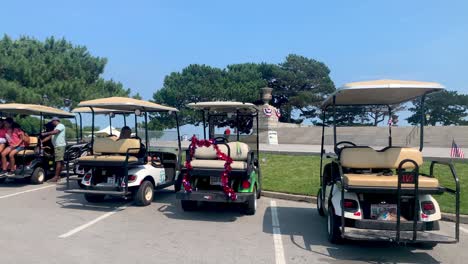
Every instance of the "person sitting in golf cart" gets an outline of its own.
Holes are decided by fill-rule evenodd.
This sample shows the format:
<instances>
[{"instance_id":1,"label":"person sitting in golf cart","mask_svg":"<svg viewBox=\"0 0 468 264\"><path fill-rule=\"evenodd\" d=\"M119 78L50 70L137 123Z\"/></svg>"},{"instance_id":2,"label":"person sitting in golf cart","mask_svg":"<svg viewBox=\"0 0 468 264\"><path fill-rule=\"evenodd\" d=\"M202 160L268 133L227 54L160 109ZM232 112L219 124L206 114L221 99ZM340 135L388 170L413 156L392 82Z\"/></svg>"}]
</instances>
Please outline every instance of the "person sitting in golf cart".
<instances>
[{"instance_id":1,"label":"person sitting in golf cart","mask_svg":"<svg viewBox=\"0 0 468 264\"><path fill-rule=\"evenodd\" d=\"M4 124L5 120L3 119L4 118L0 119L0 154L6 146L6 144L7 142L5 137L6 133L6 129L4 128Z\"/></svg>"},{"instance_id":2,"label":"person sitting in golf cart","mask_svg":"<svg viewBox=\"0 0 468 264\"><path fill-rule=\"evenodd\" d=\"M8 146L3 150L1 154L2 168L0 175L14 176L15 164L15 158L14 158L17 153L25 148L25 143L24 139L25 135L23 131L19 125L14 122L12 118L7 118L4 122L5 136ZM9 163L7 162L7 158L9 159ZM7 170L9 166L9 170Z\"/></svg>"},{"instance_id":3,"label":"person sitting in golf cart","mask_svg":"<svg viewBox=\"0 0 468 264\"><path fill-rule=\"evenodd\" d=\"M117 139L119 140L123 139L127 139L131 138L132 131L130 127L126 126L125 126L123 127L122 127L119 138Z\"/></svg>"}]
</instances>

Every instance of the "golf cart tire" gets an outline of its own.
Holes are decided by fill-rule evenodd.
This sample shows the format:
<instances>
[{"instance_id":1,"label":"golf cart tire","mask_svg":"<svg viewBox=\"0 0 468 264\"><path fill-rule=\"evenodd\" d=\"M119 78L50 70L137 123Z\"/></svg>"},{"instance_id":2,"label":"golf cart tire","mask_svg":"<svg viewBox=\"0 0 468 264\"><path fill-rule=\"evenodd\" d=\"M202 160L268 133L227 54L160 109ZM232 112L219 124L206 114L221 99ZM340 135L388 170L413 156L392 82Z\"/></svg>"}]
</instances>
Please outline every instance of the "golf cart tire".
<instances>
[{"instance_id":1,"label":"golf cart tire","mask_svg":"<svg viewBox=\"0 0 468 264\"><path fill-rule=\"evenodd\" d=\"M46 176L44 169L40 167L36 167L38 168L35 168L30 179L30 182L33 184L43 184L45 179L45 174Z\"/></svg>"},{"instance_id":2,"label":"golf cart tire","mask_svg":"<svg viewBox=\"0 0 468 264\"><path fill-rule=\"evenodd\" d=\"M343 238L341 236L341 229L340 231L341 224L340 217L338 217L335 213L333 206L330 206L327 217L327 223L328 239L330 243L335 244L340 244L343 242Z\"/></svg>"},{"instance_id":3,"label":"golf cart tire","mask_svg":"<svg viewBox=\"0 0 468 264\"><path fill-rule=\"evenodd\" d=\"M154 185L148 180L144 180L140 185L134 197L134 201L137 206L147 206L151 204L154 197ZM152 193L150 197L146 195L147 190L151 192Z\"/></svg>"},{"instance_id":4,"label":"golf cart tire","mask_svg":"<svg viewBox=\"0 0 468 264\"><path fill-rule=\"evenodd\" d=\"M181 200L181 206L184 212L185 211L195 211L197 208L197 201L185 200Z\"/></svg>"},{"instance_id":5,"label":"golf cart tire","mask_svg":"<svg viewBox=\"0 0 468 264\"><path fill-rule=\"evenodd\" d=\"M254 191L252 195L254 196L253 199L249 199L245 205L244 212L247 215L255 215L256 211L257 203L257 188L258 187L254 186Z\"/></svg>"},{"instance_id":6,"label":"golf cart tire","mask_svg":"<svg viewBox=\"0 0 468 264\"><path fill-rule=\"evenodd\" d=\"M174 186L174 190L176 193L180 191L182 188L182 183L183 177L182 173L179 173L179 174L175 182Z\"/></svg>"},{"instance_id":7,"label":"golf cart tire","mask_svg":"<svg viewBox=\"0 0 468 264\"><path fill-rule=\"evenodd\" d=\"M320 188L317 194L316 202L317 204L317 210L319 215L321 216L325 216L325 213L323 209L322 192L321 194L322 190L321 188Z\"/></svg>"},{"instance_id":8,"label":"golf cart tire","mask_svg":"<svg viewBox=\"0 0 468 264\"><path fill-rule=\"evenodd\" d=\"M6 180L6 178L0 178L0 184L5 182Z\"/></svg>"},{"instance_id":9,"label":"golf cart tire","mask_svg":"<svg viewBox=\"0 0 468 264\"><path fill-rule=\"evenodd\" d=\"M105 197L105 195L97 194L91 194L85 193L84 196L85 200L90 203L99 203L104 201Z\"/></svg>"},{"instance_id":10,"label":"golf cart tire","mask_svg":"<svg viewBox=\"0 0 468 264\"><path fill-rule=\"evenodd\" d=\"M437 246L439 244L436 242L419 242L421 243L417 243L416 246L417 247L420 249L423 249L430 250Z\"/></svg>"}]
</instances>

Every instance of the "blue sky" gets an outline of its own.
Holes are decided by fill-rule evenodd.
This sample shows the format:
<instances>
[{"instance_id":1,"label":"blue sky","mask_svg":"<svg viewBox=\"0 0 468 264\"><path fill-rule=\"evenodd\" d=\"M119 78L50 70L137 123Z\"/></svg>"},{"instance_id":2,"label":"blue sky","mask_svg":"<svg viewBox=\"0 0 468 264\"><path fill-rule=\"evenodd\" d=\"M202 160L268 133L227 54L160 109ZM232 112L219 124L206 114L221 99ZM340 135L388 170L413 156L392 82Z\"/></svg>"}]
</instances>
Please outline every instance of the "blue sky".
<instances>
[{"instance_id":1,"label":"blue sky","mask_svg":"<svg viewBox=\"0 0 468 264\"><path fill-rule=\"evenodd\" d=\"M93 1L3 1L0 11L0 33L5 33L15 38L21 35L28 35L42 40L48 36L64 37L74 43L87 46L93 55L105 57L109 60L103 77L121 82L148 100L156 90L162 87L164 76L174 71L178 71L192 63L197 63L220 67L233 63L254 62L280 63L288 53L295 53L325 62L331 70L331 77L337 86L350 81L381 78L413 79L442 82L449 89L468 93L468 1L311 1L213 1Z\"/></svg>"},{"instance_id":2,"label":"blue sky","mask_svg":"<svg viewBox=\"0 0 468 264\"><path fill-rule=\"evenodd\" d=\"M92 54L109 58L104 78L112 78L139 92L147 99L162 86L164 76L173 71L178 71L191 63L200 63L221 67L234 63L251 62L280 63L288 53L294 53L321 60L330 67L332 78L337 86L346 82L365 79L383 78L421 79L441 82L451 89L468 93L468 15L468 1L249 1L113 1L4 1L0 10L0 32L15 37L27 35L42 39L48 36L64 37L74 43L87 46Z\"/></svg>"}]
</instances>

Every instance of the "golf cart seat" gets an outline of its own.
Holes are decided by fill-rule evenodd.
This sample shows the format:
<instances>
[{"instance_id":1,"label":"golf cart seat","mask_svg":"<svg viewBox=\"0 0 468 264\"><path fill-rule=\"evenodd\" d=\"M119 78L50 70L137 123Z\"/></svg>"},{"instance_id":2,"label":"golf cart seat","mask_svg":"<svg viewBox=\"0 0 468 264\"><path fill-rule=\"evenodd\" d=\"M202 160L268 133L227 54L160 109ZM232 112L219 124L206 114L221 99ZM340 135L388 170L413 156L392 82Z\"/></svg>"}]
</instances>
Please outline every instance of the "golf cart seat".
<instances>
[{"instance_id":1,"label":"golf cart seat","mask_svg":"<svg viewBox=\"0 0 468 264\"><path fill-rule=\"evenodd\" d=\"M355 173L356 170L382 169L393 170L397 169L401 161L406 160L411 160L420 166L424 163L421 152L415 148L392 147L377 151L369 147L347 147L342 150L340 157L340 161L343 167L350 171L349 173L344 172L344 185L348 188L383 188L396 189L398 186L398 175L393 173L390 175L386 175L382 172L378 173ZM419 188L423 189L439 191L439 181L435 178L419 175ZM413 169L414 165L409 162L403 164L402 169ZM414 184L402 184L402 189L410 189L414 188Z\"/></svg>"},{"instance_id":2,"label":"golf cart seat","mask_svg":"<svg viewBox=\"0 0 468 264\"><path fill-rule=\"evenodd\" d=\"M231 164L232 170L242 171L246 171L248 168L248 159L250 151L249 147L246 143L240 142L231 142L226 144L218 144L219 149L226 154L230 153L230 157L234 160ZM215 149L211 146L209 147L203 147L197 148L194 154L193 161L192 159L191 164L194 170L198 169L219 170L224 170L225 161L217 158Z\"/></svg>"},{"instance_id":3,"label":"golf cart seat","mask_svg":"<svg viewBox=\"0 0 468 264\"><path fill-rule=\"evenodd\" d=\"M38 137L32 136L29 137L30 141L29 145L23 150L18 152L16 155L17 156L26 156L35 155L36 153L35 149L38 145L38 141L39 143Z\"/></svg>"},{"instance_id":4,"label":"golf cart seat","mask_svg":"<svg viewBox=\"0 0 468 264\"><path fill-rule=\"evenodd\" d=\"M136 156L140 151L141 144L139 139L122 139L115 141L109 138L95 138L93 146L94 155L85 156L78 159L78 164L85 166L123 166L127 158L127 153L129 154L128 159L128 164L132 164L140 162Z\"/></svg>"}]
</instances>

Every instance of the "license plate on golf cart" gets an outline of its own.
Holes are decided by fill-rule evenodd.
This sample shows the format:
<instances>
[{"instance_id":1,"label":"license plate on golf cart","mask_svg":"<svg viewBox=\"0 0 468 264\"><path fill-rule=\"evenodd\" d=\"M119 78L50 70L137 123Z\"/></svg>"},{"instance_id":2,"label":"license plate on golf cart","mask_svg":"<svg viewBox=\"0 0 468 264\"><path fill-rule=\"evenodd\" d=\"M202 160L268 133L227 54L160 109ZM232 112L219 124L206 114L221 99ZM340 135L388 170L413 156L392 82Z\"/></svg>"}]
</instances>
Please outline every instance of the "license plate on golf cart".
<instances>
[{"instance_id":1,"label":"license plate on golf cart","mask_svg":"<svg viewBox=\"0 0 468 264\"><path fill-rule=\"evenodd\" d=\"M221 185L221 177L217 176L210 176L210 185Z\"/></svg>"},{"instance_id":2,"label":"license plate on golf cart","mask_svg":"<svg viewBox=\"0 0 468 264\"><path fill-rule=\"evenodd\" d=\"M377 220L388 221L396 221L397 211L397 205L395 204L371 204L371 219Z\"/></svg>"}]
</instances>

